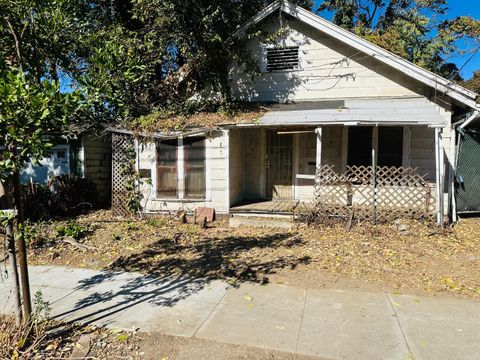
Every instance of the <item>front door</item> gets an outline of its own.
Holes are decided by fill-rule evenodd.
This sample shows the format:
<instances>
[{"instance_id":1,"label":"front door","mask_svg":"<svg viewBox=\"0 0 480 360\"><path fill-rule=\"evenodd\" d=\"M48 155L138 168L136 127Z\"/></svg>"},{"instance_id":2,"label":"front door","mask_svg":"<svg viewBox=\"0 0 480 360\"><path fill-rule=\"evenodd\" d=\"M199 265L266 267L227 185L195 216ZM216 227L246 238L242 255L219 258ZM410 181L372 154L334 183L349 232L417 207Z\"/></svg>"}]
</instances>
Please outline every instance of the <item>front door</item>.
<instances>
[{"instance_id":1,"label":"front door","mask_svg":"<svg viewBox=\"0 0 480 360\"><path fill-rule=\"evenodd\" d=\"M266 153L266 197L274 199L292 199L293 189L293 134L278 134L275 130L270 130L267 132Z\"/></svg>"}]
</instances>

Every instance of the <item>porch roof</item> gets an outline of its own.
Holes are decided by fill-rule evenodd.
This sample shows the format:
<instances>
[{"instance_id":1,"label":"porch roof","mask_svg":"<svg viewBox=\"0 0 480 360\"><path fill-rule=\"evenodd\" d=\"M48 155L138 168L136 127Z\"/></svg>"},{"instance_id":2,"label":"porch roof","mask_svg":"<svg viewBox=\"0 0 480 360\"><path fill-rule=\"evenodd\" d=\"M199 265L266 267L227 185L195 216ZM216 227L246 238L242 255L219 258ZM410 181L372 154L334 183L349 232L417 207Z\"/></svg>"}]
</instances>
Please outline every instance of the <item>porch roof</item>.
<instances>
[{"instance_id":1,"label":"porch roof","mask_svg":"<svg viewBox=\"0 0 480 360\"><path fill-rule=\"evenodd\" d=\"M339 104L333 101L329 107L323 102L317 106L313 103L305 104L279 105L271 111L264 114L260 121L260 125L301 125L340 124L351 125L362 124L385 125L425 125L435 127L441 127L446 126L446 120L437 109L435 105L424 98L401 98L393 99L348 99Z\"/></svg>"}]
</instances>

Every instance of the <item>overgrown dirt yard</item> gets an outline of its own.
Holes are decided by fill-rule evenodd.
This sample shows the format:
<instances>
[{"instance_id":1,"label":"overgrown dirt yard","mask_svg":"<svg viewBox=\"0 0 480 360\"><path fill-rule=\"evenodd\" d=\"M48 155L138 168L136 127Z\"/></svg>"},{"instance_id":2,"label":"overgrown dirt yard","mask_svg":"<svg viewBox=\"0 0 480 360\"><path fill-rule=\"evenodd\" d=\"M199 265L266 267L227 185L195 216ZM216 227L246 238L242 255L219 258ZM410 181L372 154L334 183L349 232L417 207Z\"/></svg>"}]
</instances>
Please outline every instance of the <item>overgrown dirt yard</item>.
<instances>
[{"instance_id":1,"label":"overgrown dirt yard","mask_svg":"<svg viewBox=\"0 0 480 360\"><path fill-rule=\"evenodd\" d=\"M0 315L0 359L31 359L35 360L56 359L79 359L89 360L100 359L111 360L115 359L142 360L199 359L228 359L239 360L244 359L275 360L308 360L312 357L291 354L239 345L226 344L194 338L187 338L171 336L159 333L146 333L130 330L109 329L88 325L72 324L68 325L49 322L42 322L37 330L27 327L17 327L12 317ZM24 344L23 348L19 350L19 344Z\"/></svg>"},{"instance_id":2,"label":"overgrown dirt yard","mask_svg":"<svg viewBox=\"0 0 480 360\"><path fill-rule=\"evenodd\" d=\"M58 221L36 225L30 228L28 236L30 240L29 263L33 265L64 265L72 267L144 272L165 276L181 274L210 280L223 279L233 284L248 281L262 283L280 283L300 287L362 288L374 291L455 296L480 300L480 221L463 220L453 227L443 230L416 222L406 222L374 226L364 222L347 231L345 225L318 227L296 226L289 230L265 228L230 228L225 220L214 222L205 229L192 223L181 224L172 217L141 219L114 218L109 211L98 211L67 221Z\"/></svg>"}]
</instances>

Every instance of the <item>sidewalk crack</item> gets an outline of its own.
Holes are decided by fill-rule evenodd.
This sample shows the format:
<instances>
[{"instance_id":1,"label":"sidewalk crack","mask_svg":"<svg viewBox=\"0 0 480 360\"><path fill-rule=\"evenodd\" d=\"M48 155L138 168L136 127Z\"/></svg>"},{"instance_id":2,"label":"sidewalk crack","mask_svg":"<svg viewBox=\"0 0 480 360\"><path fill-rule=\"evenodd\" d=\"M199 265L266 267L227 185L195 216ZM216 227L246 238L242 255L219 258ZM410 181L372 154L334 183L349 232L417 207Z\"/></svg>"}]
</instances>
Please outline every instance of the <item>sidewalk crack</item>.
<instances>
[{"instance_id":1,"label":"sidewalk crack","mask_svg":"<svg viewBox=\"0 0 480 360\"><path fill-rule=\"evenodd\" d=\"M231 286L228 286L225 292L219 300L215 306L205 318L195 331L191 338L194 338L207 321L212 315L218 307L225 297L231 288Z\"/></svg>"},{"instance_id":2,"label":"sidewalk crack","mask_svg":"<svg viewBox=\"0 0 480 360\"><path fill-rule=\"evenodd\" d=\"M397 311L396 311L394 303L389 293L386 293L388 300L389 303L394 313L396 321L398 325L402 335L408 351L410 356L412 360L415 359L414 355L411 348L406 336L405 332L401 324Z\"/></svg>"},{"instance_id":3,"label":"sidewalk crack","mask_svg":"<svg viewBox=\"0 0 480 360\"><path fill-rule=\"evenodd\" d=\"M306 303L308 295L308 289L306 289L302 313L301 316L301 320L298 332L296 344L296 350L294 351L298 352L299 345L300 341L301 333L302 330L304 317L305 313Z\"/></svg>"}]
</instances>

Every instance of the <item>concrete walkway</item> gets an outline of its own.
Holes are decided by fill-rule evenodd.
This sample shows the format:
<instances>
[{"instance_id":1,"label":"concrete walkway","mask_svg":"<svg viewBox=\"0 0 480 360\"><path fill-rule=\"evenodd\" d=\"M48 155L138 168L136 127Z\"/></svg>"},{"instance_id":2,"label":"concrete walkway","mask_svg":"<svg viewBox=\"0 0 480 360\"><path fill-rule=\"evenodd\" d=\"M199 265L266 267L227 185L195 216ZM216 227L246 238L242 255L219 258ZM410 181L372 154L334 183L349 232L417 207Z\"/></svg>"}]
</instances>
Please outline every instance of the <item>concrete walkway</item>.
<instances>
[{"instance_id":1,"label":"concrete walkway","mask_svg":"<svg viewBox=\"0 0 480 360\"><path fill-rule=\"evenodd\" d=\"M55 267L30 267L32 293L40 289L44 299L50 301L54 318L69 321L92 322L110 327L127 329L138 328L142 331L158 331L177 336L194 337L228 343L239 344L332 359L433 359L480 359L480 303L462 300L327 289L309 290L279 285L265 285L243 284L236 289L222 281L207 282L203 279L173 278L161 279L139 274L96 271ZM12 310L9 282L0 282L0 311L7 312Z\"/></svg>"}]
</instances>

